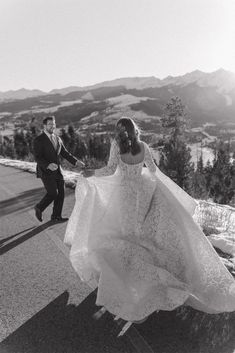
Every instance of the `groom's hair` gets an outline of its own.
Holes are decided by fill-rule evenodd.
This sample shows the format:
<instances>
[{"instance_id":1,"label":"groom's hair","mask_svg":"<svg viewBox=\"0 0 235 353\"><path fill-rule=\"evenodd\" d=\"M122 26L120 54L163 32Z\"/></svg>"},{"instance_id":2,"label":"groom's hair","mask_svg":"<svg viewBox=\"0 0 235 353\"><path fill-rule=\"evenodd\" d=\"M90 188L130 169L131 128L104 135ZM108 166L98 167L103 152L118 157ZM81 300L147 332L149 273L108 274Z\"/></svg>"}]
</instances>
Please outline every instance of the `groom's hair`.
<instances>
[{"instance_id":1,"label":"groom's hair","mask_svg":"<svg viewBox=\"0 0 235 353\"><path fill-rule=\"evenodd\" d=\"M43 121L43 125L47 125L47 122L51 120L54 121L55 121L55 117L53 116L48 116L44 118Z\"/></svg>"}]
</instances>

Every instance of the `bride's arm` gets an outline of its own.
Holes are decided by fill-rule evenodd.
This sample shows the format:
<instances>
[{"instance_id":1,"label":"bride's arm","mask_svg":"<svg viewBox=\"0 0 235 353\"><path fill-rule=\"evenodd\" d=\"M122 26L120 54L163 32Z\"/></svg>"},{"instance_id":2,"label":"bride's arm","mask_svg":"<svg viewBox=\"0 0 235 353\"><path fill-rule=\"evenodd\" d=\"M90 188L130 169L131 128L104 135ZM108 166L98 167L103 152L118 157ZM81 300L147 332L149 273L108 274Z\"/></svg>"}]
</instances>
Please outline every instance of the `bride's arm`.
<instances>
[{"instance_id":1,"label":"bride's arm","mask_svg":"<svg viewBox=\"0 0 235 353\"><path fill-rule=\"evenodd\" d=\"M106 176L114 174L115 171L119 162L119 149L117 144L115 140L113 140L111 144L110 150L110 154L108 162L106 166L100 169L96 169L95 172L95 176Z\"/></svg>"},{"instance_id":2,"label":"bride's arm","mask_svg":"<svg viewBox=\"0 0 235 353\"><path fill-rule=\"evenodd\" d=\"M157 168L152 156L149 146L145 143L144 142L145 150L145 157L144 161L147 167L151 173L155 173Z\"/></svg>"}]
</instances>

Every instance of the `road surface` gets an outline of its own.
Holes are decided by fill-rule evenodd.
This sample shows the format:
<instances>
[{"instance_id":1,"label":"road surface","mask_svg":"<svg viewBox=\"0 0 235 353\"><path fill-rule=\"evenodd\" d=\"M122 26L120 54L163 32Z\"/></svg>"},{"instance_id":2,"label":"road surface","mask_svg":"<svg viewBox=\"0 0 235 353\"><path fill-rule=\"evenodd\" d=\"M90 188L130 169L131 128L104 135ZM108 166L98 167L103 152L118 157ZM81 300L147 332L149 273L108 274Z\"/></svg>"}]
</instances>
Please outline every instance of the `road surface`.
<instances>
[{"instance_id":1,"label":"road surface","mask_svg":"<svg viewBox=\"0 0 235 353\"><path fill-rule=\"evenodd\" d=\"M9 167L0 166L0 262L1 272L0 295L1 302L0 313L0 353L43 353L48 352L52 353L119 352L136 352L141 345L145 350L150 351L144 341L134 328L130 329L129 337L116 338L120 329L108 313L101 320L95 321L92 316L98 309L95 305L95 295L86 284L82 283L72 267L68 259L69 249L63 244L63 240L66 224L54 224L50 223L51 206L45 211L43 224L35 219L33 207L42 196L44 191L40 180L33 174ZM70 215L74 202L74 191L66 188L66 197L63 212L63 216Z\"/></svg>"}]
</instances>

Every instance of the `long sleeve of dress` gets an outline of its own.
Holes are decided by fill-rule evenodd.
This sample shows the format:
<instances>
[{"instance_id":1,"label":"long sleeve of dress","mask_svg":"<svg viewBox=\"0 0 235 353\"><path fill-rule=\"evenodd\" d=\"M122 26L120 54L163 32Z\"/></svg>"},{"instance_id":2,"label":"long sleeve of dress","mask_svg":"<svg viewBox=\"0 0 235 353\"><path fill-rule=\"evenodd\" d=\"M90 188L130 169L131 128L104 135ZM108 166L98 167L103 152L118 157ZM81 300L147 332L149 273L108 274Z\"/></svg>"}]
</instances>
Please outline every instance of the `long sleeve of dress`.
<instances>
[{"instance_id":1,"label":"long sleeve of dress","mask_svg":"<svg viewBox=\"0 0 235 353\"><path fill-rule=\"evenodd\" d=\"M154 162L149 146L145 143L145 157L144 161L147 167L151 173L155 173L157 168L155 163Z\"/></svg>"},{"instance_id":2,"label":"long sleeve of dress","mask_svg":"<svg viewBox=\"0 0 235 353\"><path fill-rule=\"evenodd\" d=\"M114 140L111 145L110 152L109 160L108 161L107 166L104 167L100 169L96 169L95 172L95 176L106 176L114 174L115 171L119 162L119 149L117 144L115 140Z\"/></svg>"}]
</instances>

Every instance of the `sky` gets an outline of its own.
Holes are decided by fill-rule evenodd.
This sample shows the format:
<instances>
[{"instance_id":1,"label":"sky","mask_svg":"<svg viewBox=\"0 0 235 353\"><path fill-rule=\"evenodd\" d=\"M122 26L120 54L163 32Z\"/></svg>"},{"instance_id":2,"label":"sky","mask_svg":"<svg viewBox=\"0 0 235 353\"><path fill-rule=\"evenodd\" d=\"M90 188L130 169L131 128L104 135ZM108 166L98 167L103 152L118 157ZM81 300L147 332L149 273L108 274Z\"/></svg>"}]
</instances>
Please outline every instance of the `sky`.
<instances>
[{"instance_id":1,"label":"sky","mask_svg":"<svg viewBox=\"0 0 235 353\"><path fill-rule=\"evenodd\" d=\"M40 89L47 92L52 89L73 86L84 86L123 77L135 77L154 76L162 79L169 75L177 76L196 70L211 72L221 68L235 72L235 0L0 0L0 91L14 90L22 88L31 89Z\"/></svg>"}]
</instances>

